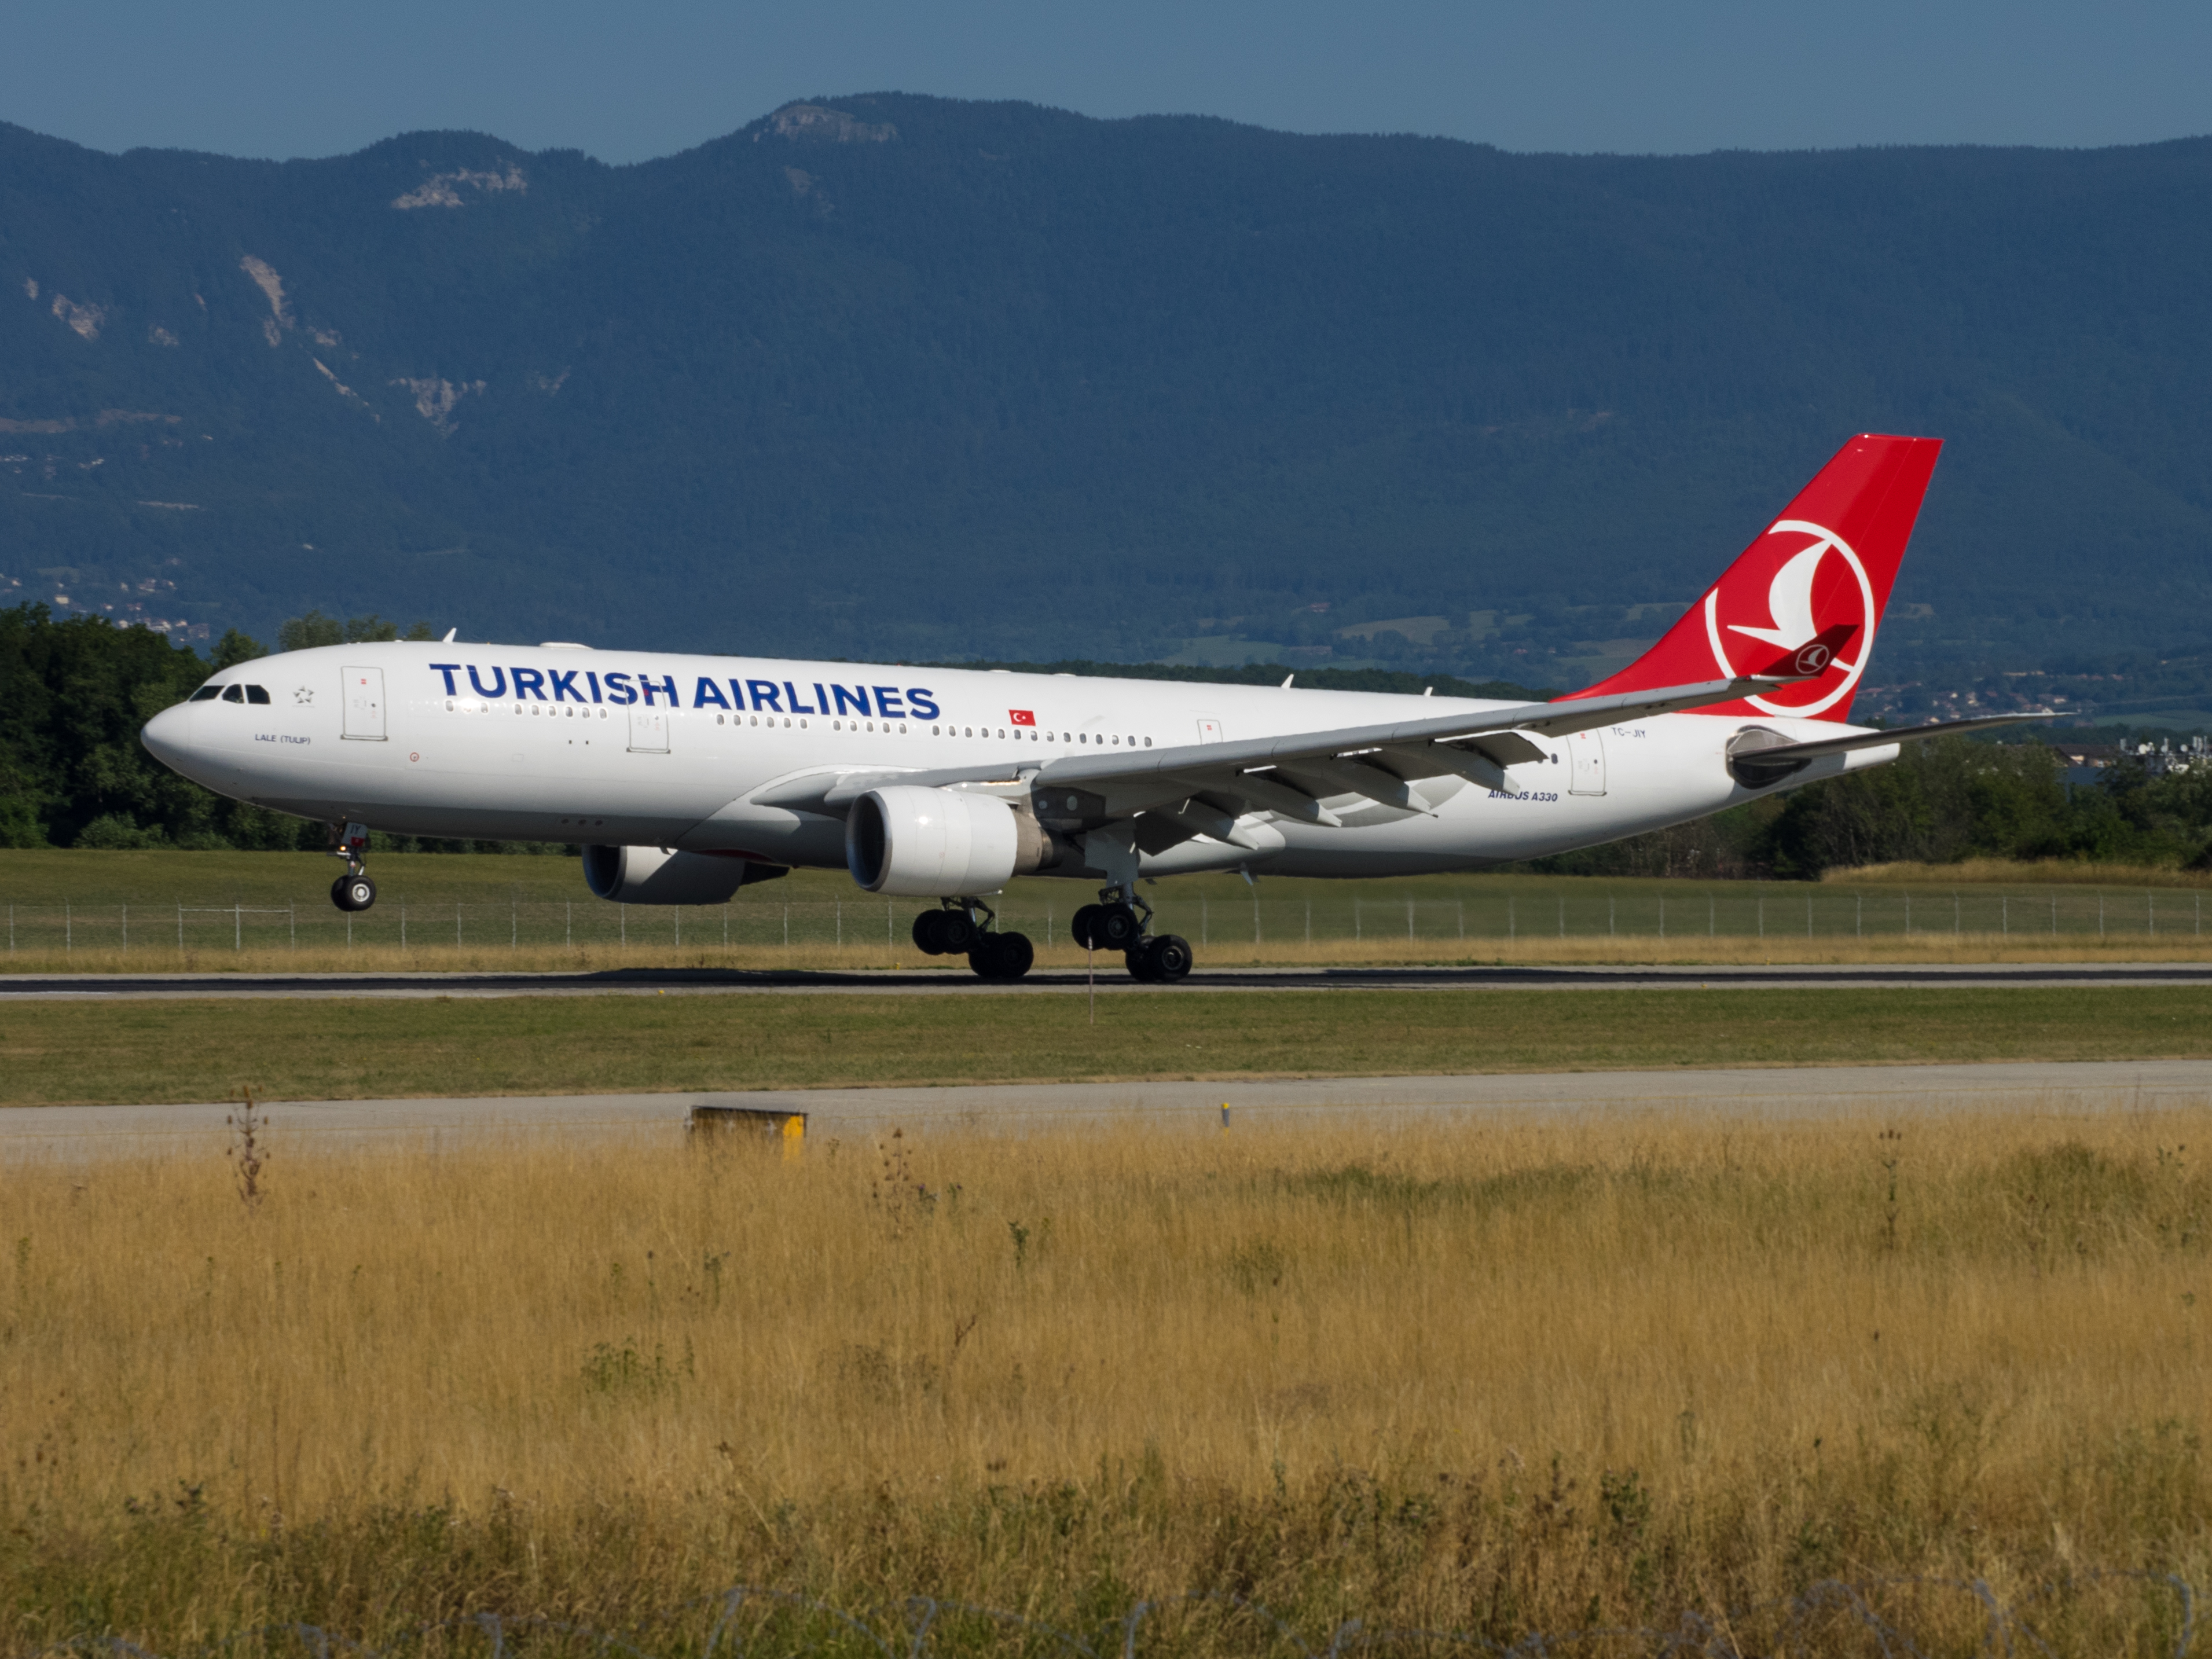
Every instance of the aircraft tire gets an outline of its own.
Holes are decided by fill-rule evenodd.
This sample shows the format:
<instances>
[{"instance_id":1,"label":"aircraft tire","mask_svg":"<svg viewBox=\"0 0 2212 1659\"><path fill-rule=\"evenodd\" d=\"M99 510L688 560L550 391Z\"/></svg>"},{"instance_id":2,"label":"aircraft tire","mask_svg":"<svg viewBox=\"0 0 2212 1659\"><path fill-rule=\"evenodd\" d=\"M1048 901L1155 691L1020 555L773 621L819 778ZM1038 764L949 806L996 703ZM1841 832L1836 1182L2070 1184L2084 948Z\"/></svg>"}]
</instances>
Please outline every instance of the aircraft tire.
<instances>
[{"instance_id":1,"label":"aircraft tire","mask_svg":"<svg viewBox=\"0 0 2212 1659\"><path fill-rule=\"evenodd\" d=\"M1143 951L1150 981L1170 984L1179 982L1189 975L1194 960L1188 940L1179 935L1166 934L1156 936L1146 942Z\"/></svg>"},{"instance_id":2,"label":"aircraft tire","mask_svg":"<svg viewBox=\"0 0 2212 1659\"><path fill-rule=\"evenodd\" d=\"M1156 982L1158 976L1152 968L1146 943L1126 951L1124 958L1130 977L1141 983Z\"/></svg>"},{"instance_id":3,"label":"aircraft tire","mask_svg":"<svg viewBox=\"0 0 2212 1659\"><path fill-rule=\"evenodd\" d=\"M918 950L927 956L939 956L945 953L943 938L942 911L924 911L915 917L912 930L913 941Z\"/></svg>"},{"instance_id":4,"label":"aircraft tire","mask_svg":"<svg viewBox=\"0 0 2212 1659\"><path fill-rule=\"evenodd\" d=\"M981 934L969 954L970 967L980 977L997 981L1015 981L1028 974L1034 960L1034 945L1026 936L1018 933Z\"/></svg>"},{"instance_id":5,"label":"aircraft tire","mask_svg":"<svg viewBox=\"0 0 2212 1659\"><path fill-rule=\"evenodd\" d=\"M365 874L340 876L331 885L331 901L341 911L350 912L366 911L374 904L376 895L375 883Z\"/></svg>"},{"instance_id":6,"label":"aircraft tire","mask_svg":"<svg viewBox=\"0 0 2212 1659\"><path fill-rule=\"evenodd\" d=\"M1087 950L1100 947L1103 942L1095 935L1095 924L1103 907L1090 902L1078 908L1070 922L1070 937L1078 946Z\"/></svg>"},{"instance_id":7,"label":"aircraft tire","mask_svg":"<svg viewBox=\"0 0 2212 1659\"><path fill-rule=\"evenodd\" d=\"M1125 904L1117 903L1101 907L1093 922L1093 931L1098 947L1105 949L1127 951L1136 948L1141 937L1142 927L1133 908Z\"/></svg>"},{"instance_id":8,"label":"aircraft tire","mask_svg":"<svg viewBox=\"0 0 2212 1659\"><path fill-rule=\"evenodd\" d=\"M975 950L981 936L975 924L966 914L957 911L941 911L935 913L939 919L935 931L941 955L969 955Z\"/></svg>"}]
</instances>

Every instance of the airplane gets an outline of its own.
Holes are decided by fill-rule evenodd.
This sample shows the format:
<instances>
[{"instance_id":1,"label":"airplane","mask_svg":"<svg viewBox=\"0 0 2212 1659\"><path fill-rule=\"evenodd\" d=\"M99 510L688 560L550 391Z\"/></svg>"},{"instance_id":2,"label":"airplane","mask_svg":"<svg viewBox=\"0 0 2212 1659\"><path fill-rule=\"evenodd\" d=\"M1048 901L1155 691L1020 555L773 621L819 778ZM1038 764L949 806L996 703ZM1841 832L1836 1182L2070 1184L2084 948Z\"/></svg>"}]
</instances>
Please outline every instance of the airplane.
<instances>
[{"instance_id":1,"label":"airplane","mask_svg":"<svg viewBox=\"0 0 2212 1659\"><path fill-rule=\"evenodd\" d=\"M1942 444L1936 439L1854 436L1654 646L1626 667L1567 698L1533 702L927 667L597 649L577 644L358 643L295 651L226 668L143 727L143 743L164 764L218 793L331 826L340 909L368 909L377 892L367 867L369 833L578 843L590 892L627 904L714 904L795 867L842 868L867 892L924 900L912 937L926 954L963 957L985 980L1018 981L1033 963L1031 941L999 927L988 900L1019 875L1097 884L1069 928L1079 945L1119 952L1138 981L1172 984L1192 970L1189 942L1155 929L1139 883L1199 871L1358 878L1478 868L1606 842L1897 758L1902 744L2051 716L2006 714L1888 731L1851 725L1848 716Z\"/></svg>"}]
</instances>

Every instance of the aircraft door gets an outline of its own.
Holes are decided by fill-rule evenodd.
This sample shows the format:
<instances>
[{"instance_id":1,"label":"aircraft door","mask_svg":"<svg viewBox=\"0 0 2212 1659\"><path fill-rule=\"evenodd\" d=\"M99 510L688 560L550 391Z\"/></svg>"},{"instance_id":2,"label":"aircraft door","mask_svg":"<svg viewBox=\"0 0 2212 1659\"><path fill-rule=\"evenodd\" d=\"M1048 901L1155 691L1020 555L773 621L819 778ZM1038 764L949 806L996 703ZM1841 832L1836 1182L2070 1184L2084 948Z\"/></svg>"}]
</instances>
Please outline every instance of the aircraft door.
<instances>
[{"instance_id":1,"label":"aircraft door","mask_svg":"<svg viewBox=\"0 0 2212 1659\"><path fill-rule=\"evenodd\" d=\"M382 741L386 739L383 670L371 666L346 666L342 669L343 689L343 737L348 739Z\"/></svg>"},{"instance_id":2,"label":"aircraft door","mask_svg":"<svg viewBox=\"0 0 2212 1659\"><path fill-rule=\"evenodd\" d=\"M1570 793L1595 796L1606 794L1606 763L1601 732L1595 729L1571 733L1567 741L1570 762Z\"/></svg>"},{"instance_id":3,"label":"aircraft door","mask_svg":"<svg viewBox=\"0 0 2212 1659\"><path fill-rule=\"evenodd\" d=\"M668 753L670 749L668 714L665 708L647 706L641 702L631 704L629 714L629 748L631 752L651 753Z\"/></svg>"}]
</instances>

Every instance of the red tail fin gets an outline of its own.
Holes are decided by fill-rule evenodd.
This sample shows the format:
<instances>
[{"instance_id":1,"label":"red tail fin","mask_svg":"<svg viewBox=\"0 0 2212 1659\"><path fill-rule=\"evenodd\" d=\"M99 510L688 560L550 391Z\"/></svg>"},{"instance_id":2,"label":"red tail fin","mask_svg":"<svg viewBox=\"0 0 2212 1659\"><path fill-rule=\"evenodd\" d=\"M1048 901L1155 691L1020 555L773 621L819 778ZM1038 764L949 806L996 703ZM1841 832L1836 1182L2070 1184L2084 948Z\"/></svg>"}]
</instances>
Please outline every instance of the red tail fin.
<instances>
[{"instance_id":1,"label":"red tail fin","mask_svg":"<svg viewBox=\"0 0 2212 1659\"><path fill-rule=\"evenodd\" d=\"M1817 678L1697 712L1735 716L1787 715L1846 720L1942 444L1939 440L1864 434L1851 439L1766 530L1655 646L1629 666L1577 695L1626 693L1765 672L1771 664L1827 665Z\"/></svg>"}]
</instances>

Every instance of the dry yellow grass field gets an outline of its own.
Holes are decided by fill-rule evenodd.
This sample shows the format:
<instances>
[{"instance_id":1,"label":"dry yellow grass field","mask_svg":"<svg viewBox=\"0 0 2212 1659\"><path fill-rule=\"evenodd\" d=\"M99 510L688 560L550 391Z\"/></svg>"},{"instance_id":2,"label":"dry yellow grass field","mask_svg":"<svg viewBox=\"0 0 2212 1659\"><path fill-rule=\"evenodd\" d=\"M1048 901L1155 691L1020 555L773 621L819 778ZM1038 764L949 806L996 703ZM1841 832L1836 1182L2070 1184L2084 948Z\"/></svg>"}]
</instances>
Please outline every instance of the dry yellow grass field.
<instances>
[{"instance_id":1,"label":"dry yellow grass field","mask_svg":"<svg viewBox=\"0 0 2212 1659\"><path fill-rule=\"evenodd\" d=\"M249 1209L221 1152L0 1173L9 1258L0 1328L0 1595L12 1650L111 1632L172 1651L279 1620L309 1620L380 1642L456 1613L545 1614L605 1627L741 1581L866 1606L952 1595L1054 1620L1104 1644L1134 1597L1203 1589L1257 1597L1305 1628L1345 1618L1514 1639L1704 1611L1758 1645L1765 1604L1821 1579L1931 1574L1984 1581L2064 1652L2171 1651L2179 1615L2165 1589L2085 1568L2152 1569L2212 1581L2206 1468L2211 1110L2057 1120L2026 1101L2005 1114L1764 1122L1674 1116L1015 1139L909 1136L775 1152L501 1149L306 1157L270 1165ZM1871 1593L1932 1651L1974 1651L1984 1616L1974 1597L1905 1586ZM1147 1651L1268 1651L1257 1629L1169 1609L1149 1629ZM1871 1650L1837 1626L1815 1650ZM770 1623L755 1650L799 1639Z\"/></svg>"}]
</instances>

